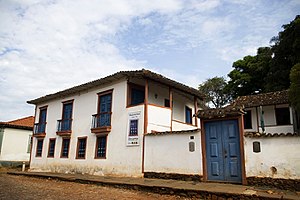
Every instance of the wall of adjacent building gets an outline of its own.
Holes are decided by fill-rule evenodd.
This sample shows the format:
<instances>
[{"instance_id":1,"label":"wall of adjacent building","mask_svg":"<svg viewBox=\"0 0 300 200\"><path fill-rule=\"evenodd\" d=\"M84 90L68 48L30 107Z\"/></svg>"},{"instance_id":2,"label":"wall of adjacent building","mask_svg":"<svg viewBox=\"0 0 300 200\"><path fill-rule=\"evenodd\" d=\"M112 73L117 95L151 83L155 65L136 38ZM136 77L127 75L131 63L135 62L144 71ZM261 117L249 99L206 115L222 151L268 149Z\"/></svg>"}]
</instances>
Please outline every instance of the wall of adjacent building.
<instances>
[{"instance_id":1,"label":"wall of adjacent building","mask_svg":"<svg viewBox=\"0 0 300 200\"><path fill-rule=\"evenodd\" d=\"M300 143L300 137L282 136L280 137L262 137L254 138L244 137L244 141L246 176L249 177L255 176L256 177L269 177L273 178L296 179L300 179L300 159L299 155ZM261 151L257 153L253 152L253 142L259 142Z\"/></svg>"},{"instance_id":2,"label":"wall of adjacent building","mask_svg":"<svg viewBox=\"0 0 300 200\"><path fill-rule=\"evenodd\" d=\"M2 134L2 142L0 154L0 161L24 161L28 162L29 160L30 155L29 148L30 136L32 135L32 131L12 128L4 128Z\"/></svg>"}]
</instances>

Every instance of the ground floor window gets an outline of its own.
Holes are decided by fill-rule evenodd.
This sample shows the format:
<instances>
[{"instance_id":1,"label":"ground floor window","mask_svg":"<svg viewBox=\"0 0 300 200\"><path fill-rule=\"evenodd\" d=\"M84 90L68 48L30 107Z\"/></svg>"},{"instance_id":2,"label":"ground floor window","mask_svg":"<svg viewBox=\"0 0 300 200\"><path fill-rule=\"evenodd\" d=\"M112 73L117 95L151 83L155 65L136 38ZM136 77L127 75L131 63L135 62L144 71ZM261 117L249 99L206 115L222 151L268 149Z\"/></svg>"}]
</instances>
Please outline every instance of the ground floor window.
<instances>
[{"instance_id":1,"label":"ground floor window","mask_svg":"<svg viewBox=\"0 0 300 200\"><path fill-rule=\"evenodd\" d=\"M61 157L62 158L68 158L69 154L70 139L71 138L63 138L62 142Z\"/></svg>"},{"instance_id":2,"label":"ground floor window","mask_svg":"<svg viewBox=\"0 0 300 200\"><path fill-rule=\"evenodd\" d=\"M95 158L106 158L106 152L107 140L107 136L99 136L98 138L97 136L96 149L96 153Z\"/></svg>"},{"instance_id":3,"label":"ground floor window","mask_svg":"<svg viewBox=\"0 0 300 200\"><path fill-rule=\"evenodd\" d=\"M36 153L36 157L41 157L42 155L43 143L43 139L38 139L37 142Z\"/></svg>"},{"instance_id":4,"label":"ground floor window","mask_svg":"<svg viewBox=\"0 0 300 200\"><path fill-rule=\"evenodd\" d=\"M77 144L77 148L76 159L85 159L86 151L86 149L87 137L79 137L78 140Z\"/></svg>"},{"instance_id":5,"label":"ground floor window","mask_svg":"<svg viewBox=\"0 0 300 200\"><path fill-rule=\"evenodd\" d=\"M55 140L56 142L55 138L50 138L49 141L48 156L49 157L54 157L55 147Z\"/></svg>"},{"instance_id":6,"label":"ground floor window","mask_svg":"<svg viewBox=\"0 0 300 200\"><path fill-rule=\"evenodd\" d=\"M281 108L275 108L275 112L277 125L290 125L291 123L290 118L290 114L289 107L283 107Z\"/></svg>"}]
</instances>

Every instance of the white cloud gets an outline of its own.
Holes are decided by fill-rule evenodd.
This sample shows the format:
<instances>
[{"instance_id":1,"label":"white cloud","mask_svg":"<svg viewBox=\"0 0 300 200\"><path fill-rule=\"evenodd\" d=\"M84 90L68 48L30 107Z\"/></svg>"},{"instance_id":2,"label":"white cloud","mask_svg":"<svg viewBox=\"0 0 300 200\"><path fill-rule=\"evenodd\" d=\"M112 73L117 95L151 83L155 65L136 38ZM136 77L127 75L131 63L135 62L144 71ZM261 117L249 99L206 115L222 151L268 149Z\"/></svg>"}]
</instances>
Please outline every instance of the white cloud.
<instances>
[{"instance_id":1,"label":"white cloud","mask_svg":"<svg viewBox=\"0 0 300 200\"><path fill-rule=\"evenodd\" d=\"M208 78L209 73L214 74L218 69L200 69L201 73L194 73L197 69L185 70L182 74L180 70L169 68L165 69L154 68L149 57L157 55L164 55L170 52L188 52L194 49L209 49L213 53L212 57L219 61L228 63L256 51L257 47L264 46L277 31L284 21L291 18L291 13L295 13L299 5L299 1L289 1L285 2L277 1L273 4L256 1L189 0L154 0L150 1L146 0L92 0L88 1L74 0L45 1L31 0L10 0L0 2L0 121L11 119L34 113L32 107L26 105L25 101L34 98L107 75L122 70L136 69L146 65L162 74L196 87L204 76ZM198 63L194 66L211 66L201 54L196 58L191 56L191 60ZM166 57L165 60L173 60L177 57ZM143 55L138 59L138 55Z\"/></svg>"}]
</instances>

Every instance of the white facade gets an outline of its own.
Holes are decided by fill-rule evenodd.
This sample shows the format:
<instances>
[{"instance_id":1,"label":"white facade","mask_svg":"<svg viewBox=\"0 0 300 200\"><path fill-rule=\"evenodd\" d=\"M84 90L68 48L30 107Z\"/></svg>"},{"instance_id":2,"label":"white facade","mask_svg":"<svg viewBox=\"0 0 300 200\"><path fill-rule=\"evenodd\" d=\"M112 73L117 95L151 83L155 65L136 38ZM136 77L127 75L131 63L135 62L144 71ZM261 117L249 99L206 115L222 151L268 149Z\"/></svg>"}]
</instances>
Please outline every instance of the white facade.
<instances>
[{"instance_id":1,"label":"white facade","mask_svg":"<svg viewBox=\"0 0 300 200\"><path fill-rule=\"evenodd\" d=\"M0 128L0 162L5 161L12 162L10 161L17 162L23 162L23 161L27 162L29 161L30 153L30 143L32 132L31 130L26 130L22 129L12 128L4 127L6 128Z\"/></svg>"},{"instance_id":2,"label":"white facade","mask_svg":"<svg viewBox=\"0 0 300 200\"><path fill-rule=\"evenodd\" d=\"M189 124L185 123L185 106L190 106L193 115L196 111L194 97L187 93L180 92L173 88L171 93L169 86L153 81L148 80L148 96L144 99L148 99L148 103L145 102L134 106L128 106L130 84L134 84L144 88L147 82L143 79L131 79L129 84L127 79L123 78L108 84L97 86L92 89L84 90L71 95L66 95L62 98L60 97L45 101L36 105L36 119L35 123L39 123L40 115L40 108L47 107L46 126L45 135L43 136L36 134L33 141L32 155L30 166L30 170L35 171L42 171L68 173L85 173L97 175L134 176L138 177L143 175L143 166L147 167L142 154L147 147L143 146L144 133L151 132L190 129L194 129L200 126L199 120L193 117L193 124ZM91 131L92 116L97 113L98 107L98 94L107 91L112 91L111 120L111 127L110 131L98 135L107 135L106 146L106 154L105 158L97 159L95 158L97 134ZM72 131L69 136L62 136L57 133L57 120L62 119L63 102L73 100L72 125ZM85 158L81 159L76 158L78 146L78 138L86 137L87 139ZM65 158L61 158L62 148L62 142L64 137L70 137L69 157ZM130 119L138 119L138 135L133 137L129 136L130 123ZM54 156L49 157L49 148L50 139L55 139L55 147ZM42 152L42 156L36 156L38 140L43 140ZM170 93L174 94L173 101L173 108L168 107L164 104L166 99L170 100ZM178 123L181 125L173 125ZM178 121L174 122L175 118ZM146 127L146 132L143 128ZM185 96L180 95L183 93Z\"/></svg>"},{"instance_id":3,"label":"white facade","mask_svg":"<svg viewBox=\"0 0 300 200\"><path fill-rule=\"evenodd\" d=\"M146 136L145 143L145 172L167 173L171 173L191 175L203 175L202 164L202 160L201 143L199 131L192 133L182 133L159 135L152 135ZM195 146L191 149L190 145Z\"/></svg>"}]
</instances>

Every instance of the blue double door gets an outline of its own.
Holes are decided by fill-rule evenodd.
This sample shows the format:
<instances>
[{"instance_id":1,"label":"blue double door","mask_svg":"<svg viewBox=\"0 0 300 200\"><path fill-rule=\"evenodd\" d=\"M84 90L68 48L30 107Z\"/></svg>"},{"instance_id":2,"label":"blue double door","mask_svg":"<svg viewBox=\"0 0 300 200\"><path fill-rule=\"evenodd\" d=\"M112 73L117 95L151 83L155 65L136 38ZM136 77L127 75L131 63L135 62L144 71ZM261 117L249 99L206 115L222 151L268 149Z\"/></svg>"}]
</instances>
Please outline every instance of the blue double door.
<instances>
[{"instance_id":1,"label":"blue double door","mask_svg":"<svg viewBox=\"0 0 300 200\"><path fill-rule=\"evenodd\" d=\"M206 161L207 175L207 179L211 181L222 181L240 183L242 182L241 162L240 143L240 138L238 124L238 120L223 120L225 121L220 121L206 122L204 125L205 129L206 151Z\"/></svg>"}]
</instances>

